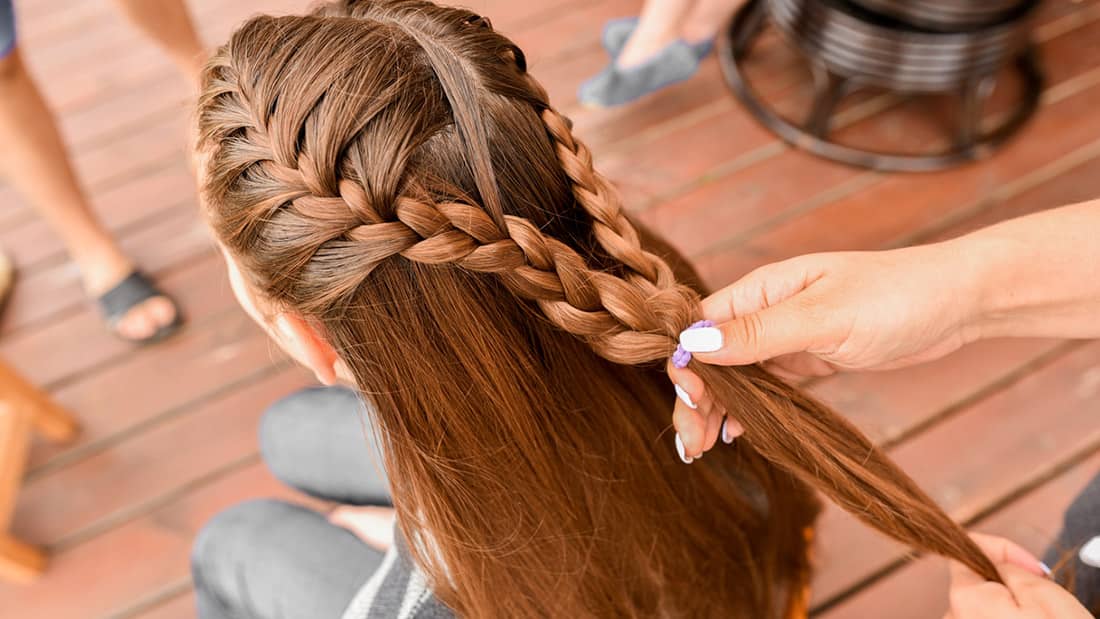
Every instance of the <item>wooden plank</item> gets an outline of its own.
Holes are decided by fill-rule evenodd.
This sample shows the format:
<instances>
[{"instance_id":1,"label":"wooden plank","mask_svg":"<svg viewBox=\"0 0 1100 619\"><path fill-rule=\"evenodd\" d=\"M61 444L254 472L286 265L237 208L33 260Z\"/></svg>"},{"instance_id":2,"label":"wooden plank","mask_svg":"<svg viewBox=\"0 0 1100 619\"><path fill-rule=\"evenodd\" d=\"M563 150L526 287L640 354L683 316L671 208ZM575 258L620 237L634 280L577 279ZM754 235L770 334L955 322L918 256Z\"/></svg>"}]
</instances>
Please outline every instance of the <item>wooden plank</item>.
<instances>
[{"instance_id":1,"label":"wooden plank","mask_svg":"<svg viewBox=\"0 0 1100 619\"><path fill-rule=\"evenodd\" d=\"M314 382L311 377L297 367L276 372L224 396L202 404L186 414L172 416L105 452L94 455L44 477L36 477L24 486L18 505L12 531L22 538L49 546L64 545L147 511L180 488L190 487L245 456L258 453L257 426L264 410L277 399ZM191 378L184 373L179 380L185 383Z\"/></svg>"},{"instance_id":2,"label":"wooden plank","mask_svg":"<svg viewBox=\"0 0 1100 619\"><path fill-rule=\"evenodd\" d=\"M147 226L136 230L120 239L122 247L146 273L157 279L179 267L213 254L214 250L205 225L190 208L179 208L170 210ZM0 334L37 325L78 309L89 302L79 274L71 263L62 262L19 273L19 285L15 287L0 319Z\"/></svg>"},{"instance_id":3,"label":"wooden plank","mask_svg":"<svg viewBox=\"0 0 1100 619\"><path fill-rule=\"evenodd\" d=\"M1005 340L976 344L938 362L891 372L841 374L815 385L812 391L842 411L877 441L892 441L934 420L938 416L982 395L990 389L1022 372L1033 370L1030 365L1059 352L1065 346L1056 342L1041 340ZM1001 219L1017 216L1059 204L1070 203L1100 194L1100 161L1099 157L1091 159L1053 179L941 232L937 238L954 236ZM852 519L829 513L830 526L835 532L844 527L860 527Z\"/></svg>"},{"instance_id":4,"label":"wooden plank","mask_svg":"<svg viewBox=\"0 0 1100 619\"><path fill-rule=\"evenodd\" d=\"M891 451L892 458L956 519L967 522L1057 468L1059 462L1072 458L1075 454L1100 446L1100 428L1093 420L1090 403L1100 394L1100 342L1081 346L988 398L940 423ZM824 602L903 556L902 548L831 506L820 524L821 566L815 585L815 603Z\"/></svg>"},{"instance_id":5,"label":"wooden plank","mask_svg":"<svg viewBox=\"0 0 1100 619\"><path fill-rule=\"evenodd\" d=\"M188 592L182 595L176 596L143 612L140 612L134 616L141 619L195 619L197 611L195 605L195 597L194 592L189 590Z\"/></svg>"},{"instance_id":6,"label":"wooden plank","mask_svg":"<svg viewBox=\"0 0 1100 619\"><path fill-rule=\"evenodd\" d=\"M286 359L263 331L241 312L230 312L194 327L178 337L142 354L129 356L116 363L66 384L52 393L56 400L79 417L83 430L79 439L64 447L43 444L32 453L32 472L42 474L107 448L113 448L116 441L162 420L182 414L211 398L233 390L285 363ZM176 380L164 380L170 376L176 376Z\"/></svg>"},{"instance_id":7,"label":"wooden plank","mask_svg":"<svg viewBox=\"0 0 1100 619\"><path fill-rule=\"evenodd\" d=\"M1078 92L1064 92L1066 98L1053 102L1042 110L1020 137L988 162L932 175L892 176L871 188L819 207L800 217L786 221L734 247L715 249L699 256L696 261L707 280L715 283L729 281L759 265L800 253L844 249L866 249L891 245L897 239L933 225L946 216L987 200L990 196L1009 197L1002 186L1019 187L1020 178L1030 174L1041 175L1043 166L1053 166L1063 156L1077 149L1094 147L1100 128L1100 117L1092 113L1100 98L1100 88L1091 85ZM1100 81L1100 69L1094 69L1088 74Z\"/></svg>"},{"instance_id":8,"label":"wooden plank","mask_svg":"<svg viewBox=\"0 0 1100 619\"><path fill-rule=\"evenodd\" d=\"M71 378L75 374L86 372L139 351L133 344L123 341L108 331L96 309L88 307L40 328L21 331L0 338L0 354L38 385L47 385ZM180 302L191 327L219 314L237 307L225 278L221 257L209 254L161 279L161 284Z\"/></svg>"},{"instance_id":9,"label":"wooden plank","mask_svg":"<svg viewBox=\"0 0 1100 619\"><path fill-rule=\"evenodd\" d=\"M833 207L837 200L850 195L860 197L859 189L888 177L834 164L779 144L771 135L737 129L738 123L755 129L755 121L744 111L730 111L722 120L706 117L650 142L635 144L627 151L613 154L603 166L622 187L629 203L645 208L657 198L663 198L645 211L643 219L667 235L672 244L694 254L721 253L722 248L739 247L762 229L766 239L770 229L799 224L801 216L823 206ZM903 109L874 114L837 131L839 139L864 140L901 136L918 144L943 136L942 131ZM1092 20L1073 30L1056 29L1045 46L1049 56L1060 58L1082 42L1100 39L1099 9ZM812 222L788 254L812 249L813 239L803 240L821 227L843 236L843 229L825 216ZM1083 61L1060 63L1049 79L1052 84L1062 84L1092 67ZM782 99L783 107L804 109L809 86L803 86ZM924 183L928 175L903 177ZM698 152L706 153L711 159L694 156ZM755 253L747 252L747 259L756 259ZM732 137L716 140L715 135Z\"/></svg>"},{"instance_id":10,"label":"wooden plank","mask_svg":"<svg viewBox=\"0 0 1100 619\"><path fill-rule=\"evenodd\" d=\"M946 610L948 579L946 561L937 557L925 557L901 569L822 615L822 619L864 619L868 617L890 617L894 619L924 619L941 616ZM1100 469L1100 456L1094 456L978 523L973 529L982 532L1012 539L1040 557L1045 550L1056 538L1061 525L1061 515L1076 495Z\"/></svg>"},{"instance_id":11,"label":"wooden plank","mask_svg":"<svg viewBox=\"0 0 1100 619\"><path fill-rule=\"evenodd\" d=\"M1090 200L1100 196L1100 153L1087 153L1084 160L1056 174L1049 180L1007 199L986 204L963 217L956 220L945 222L943 226L929 230L927 234L914 236L914 241L938 241L959 236L1004 220L1022 216L1043 210Z\"/></svg>"},{"instance_id":12,"label":"wooden plank","mask_svg":"<svg viewBox=\"0 0 1100 619\"><path fill-rule=\"evenodd\" d=\"M1064 351L1064 343L1056 340L1022 339L1006 339L981 342L964 348L943 359L913 367L884 372L859 372L838 374L814 384L810 389L812 393L831 405L857 424L866 434L878 443L893 442L944 414L995 389L1003 388L1005 381L1012 381L1021 374L1034 370L1034 364Z\"/></svg>"},{"instance_id":13,"label":"wooden plank","mask_svg":"<svg viewBox=\"0 0 1100 619\"><path fill-rule=\"evenodd\" d=\"M1055 351L1053 342L1038 340L983 342L939 362L893 372L839 375L815 386L814 391L846 414L877 440L893 440L980 393L991 385L1016 372L1023 366ZM935 238L948 238L1005 218L1013 217L1060 204L1070 203L1100 194L1100 156L1089 160L1036 187L939 232ZM830 513L831 530L861 526L848 518Z\"/></svg>"},{"instance_id":14,"label":"wooden plank","mask_svg":"<svg viewBox=\"0 0 1100 619\"><path fill-rule=\"evenodd\" d=\"M39 582L27 587L16 587L0 583L0 607L28 619L83 619L108 616L126 611L142 594L175 587L189 577L188 559L191 542L203 523L218 512L236 503L255 497L278 497L319 507L318 503L309 500L279 483L257 462L231 471L203 486L183 494L154 511L54 556L50 568Z\"/></svg>"}]
</instances>

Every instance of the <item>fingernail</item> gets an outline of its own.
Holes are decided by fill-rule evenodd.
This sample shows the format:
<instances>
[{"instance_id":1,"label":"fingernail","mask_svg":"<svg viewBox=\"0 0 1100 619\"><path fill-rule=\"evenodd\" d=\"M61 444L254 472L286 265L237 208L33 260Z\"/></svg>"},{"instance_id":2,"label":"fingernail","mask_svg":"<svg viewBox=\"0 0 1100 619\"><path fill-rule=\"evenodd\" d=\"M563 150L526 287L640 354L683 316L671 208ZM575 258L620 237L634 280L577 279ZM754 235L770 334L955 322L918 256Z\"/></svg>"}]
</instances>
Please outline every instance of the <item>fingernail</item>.
<instances>
[{"instance_id":1,"label":"fingernail","mask_svg":"<svg viewBox=\"0 0 1100 619\"><path fill-rule=\"evenodd\" d=\"M1039 566L1040 568L1048 578L1051 577L1053 573L1050 567L1043 562L1039 562Z\"/></svg>"},{"instance_id":2,"label":"fingernail","mask_svg":"<svg viewBox=\"0 0 1100 619\"><path fill-rule=\"evenodd\" d=\"M1078 554L1081 561L1087 565L1094 567L1100 567L1100 535L1089 540L1080 550Z\"/></svg>"},{"instance_id":3,"label":"fingernail","mask_svg":"<svg viewBox=\"0 0 1100 619\"><path fill-rule=\"evenodd\" d=\"M675 439L675 443L677 452L681 460L686 464L690 464L693 462L693 458L686 456L685 452L685 448L683 444L682 440L679 434L677 432Z\"/></svg>"},{"instance_id":4,"label":"fingernail","mask_svg":"<svg viewBox=\"0 0 1100 619\"><path fill-rule=\"evenodd\" d=\"M722 439L725 444L730 444L734 441L735 437L730 434L727 429L728 417L723 420L721 430L721 435Z\"/></svg>"},{"instance_id":5,"label":"fingernail","mask_svg":"<svg viewBox=\"0 0 1100 619\"><path fill-rule=\"evenodd\" d=\"M679 340L682 347L689 352L712 352L720 350L723 345L723 339L721 331L717 328L713 327L699 327L701 328L689 329L681 332Z\"/></svg>"},{"instance_id":6,"label":"fingernail","mask_svg":"<svg viewBox=\"0 0 1100 619\"><path fill-rule=\"evenodd\" d=\"M681 387L677 384L674 384L674 388L677 396L682 401L691 409L697 409L697 405L693 401L688 393Z\"/></svg>"}]
</instances>

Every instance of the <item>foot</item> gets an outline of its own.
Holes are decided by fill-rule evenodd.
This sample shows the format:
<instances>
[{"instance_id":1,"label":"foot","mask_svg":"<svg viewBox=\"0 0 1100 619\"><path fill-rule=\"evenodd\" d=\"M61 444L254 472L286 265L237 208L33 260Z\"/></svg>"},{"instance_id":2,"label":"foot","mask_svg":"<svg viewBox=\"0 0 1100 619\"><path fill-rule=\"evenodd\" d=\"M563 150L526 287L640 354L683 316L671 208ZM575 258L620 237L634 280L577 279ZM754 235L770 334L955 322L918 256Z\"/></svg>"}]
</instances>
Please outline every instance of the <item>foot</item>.
<instances>
[{"instance_id":1,"label":"foot","mask_svg":"<svg viewBox=\"0 0 1100 619\"><path fill-rule=\"evenodd\" d=\"M623 49L635 30L638 22L638 17L625 17L610 20L606 22L601 36L601 44L612 60L616 59L621 53Z\"/></svg>"},{"instance_id":2,"label":"foot","mask_svg":"<svg viewBox=\"0 0 1100 619\"><path fill-rule=\"evenodd\" d=\"M610 20L605 25L600 41L613 61L603 71L583 84L579 89L578 97L583 104L599 108L623 105L675 83L690 78L697 70L700 62L712 49L714 37L713 30L695 28L688 23L681 28L642 29L636 16Z\"/></svg>"},{"instance_id":3,"label":"foot","mask_svg":"<svg viewBox=\"0 0 1100 619\"><path fill-rule=\"evenodd\" d=\"M157 294L126 309L118 318L108 318L115 333L124 339L135 342L142 342L154 337L158 332L174 324L178 317L178 308L167 296ZM113 290L136 270L133 263L123 255L119 254L92 262L80 264L84 278L86 290L92 298L99 299Z\"/></svg>"},{"instance_id":4,"label":"foot","mask_svg":"<svg viewBox=\"0 0 1100 619\"><path fill-rule=\"evenodd\" d=\"M396 511L392 508L377 506L365 506L361 507L344 505L338 507L330 514L329 519L332 523L347 529L368 545L382 552L386 552L392 544Z\"/></svg>"},{"instance_id":5,"label":"foot","mask_svg":"<svg viewBox=\"0 0 1100 619\"><path fill-rule=\"evenodd\" d=\"M679 32L675 29L663 29L655 31L644 31L636 27L623 46L619 55L614 59L614 63L618 68L623 70L638 67L651 61L663 51L679 39Z\"/></svg>"},{"instance_id":6,"label":"foot","mask_svg":"<svg viewBox=\"0 0 1100 619\"><path fill-rule=\"evenodd\" d=\"M683 41L674 40L655 55L641 64L625 67L618 61L610 63L601 73L584 83L579 89L578 98L583 104L594 107L612 107L626 104L673 84L687 79L695 74L699 66L699 59L694 50Z\"/></svg>"}]
</instances>

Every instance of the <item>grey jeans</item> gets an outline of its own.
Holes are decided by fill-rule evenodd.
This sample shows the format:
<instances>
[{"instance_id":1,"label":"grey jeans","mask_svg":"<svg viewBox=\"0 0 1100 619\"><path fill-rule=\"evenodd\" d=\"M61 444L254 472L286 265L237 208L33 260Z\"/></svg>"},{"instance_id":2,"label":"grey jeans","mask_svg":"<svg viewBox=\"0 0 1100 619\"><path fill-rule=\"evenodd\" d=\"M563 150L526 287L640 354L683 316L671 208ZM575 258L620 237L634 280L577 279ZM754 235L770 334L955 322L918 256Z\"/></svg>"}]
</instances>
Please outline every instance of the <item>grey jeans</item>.
<instances>
[{"instance_id":1,"label":"grey jeans","mask_svg":"<svg viewBox=\"0 0 1100 619\"><path fill-rule=\"evenodd\" d=\"M16 28L14 12L12 4L12 0L0 0L0 58L6 56L14 49L16 41Z\"/></svg>"},{"instance_id":2,"label":"grey jeans","mask_svg":"<svg viewBox=\"0 0 1100 619\"><path fill-rule=\"evenodd\" d=\"M1095 615L1100 615L1100 569L1083 563L1077 556L1077 551L1092 538L1100 535L1100 475L1096 475L1073 502L1065 514L1062 529L1056 542L1047 552L1044 558L1046 564L1056 568L1055 578L1075 594L1078 599Z\"/></svg>"},{"instance_id":3,"label":"grey jeans","mask_svg":"<svg viewBox=\"0 0 1100 619\"><path fill-rule=\"evenodd\" d=\"M324 516L306 508L279 500L257 500L239 504L215 516L199 533L192 551L192 571L200 619L336 619L380 564L383 556L346 530L329 523ZM365 433L364 407L354 393L340 388L315 388L301 391L275 403L264 415L259 435L264 459L276 477L303 492L323 500L356 505L389 505L390 495L376 446Z\"/></svg>"}]
</instances>

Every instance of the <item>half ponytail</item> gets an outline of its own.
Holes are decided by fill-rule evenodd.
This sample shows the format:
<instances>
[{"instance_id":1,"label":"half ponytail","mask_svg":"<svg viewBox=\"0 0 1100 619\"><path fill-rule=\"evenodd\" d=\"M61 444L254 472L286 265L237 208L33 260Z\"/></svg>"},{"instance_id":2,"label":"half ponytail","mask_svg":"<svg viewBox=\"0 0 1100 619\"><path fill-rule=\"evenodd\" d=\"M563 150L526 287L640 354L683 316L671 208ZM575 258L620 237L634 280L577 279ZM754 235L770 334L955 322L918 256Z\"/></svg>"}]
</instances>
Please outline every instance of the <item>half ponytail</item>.
<instances>
[{"instance_id":1,"label":"half ponytail","mask_svg":"<svg viewBox=\"0 0 1100 619\"><path fill-rule=\"evenodd\" d=\"M323 5L312 17L252 18L208 64L198 113L199 147L205 151L203 197L214 233L240 266L251 287L279 307L314 319L351 369L379 427L402 531L413 543L412 550L440 598L461 614L480 617L588 616L786 618L804 615L810 566L806 533L820 510L812 486L875 528L910 546L959 560L989 580L1000 579L991 562L919 487L844 418L761 369L691 365L710 391L746 428L745 438L688 468L675 459L668 433L671 392L660 366L674 351L679 331L699 318L700 290L627 217L613 188L593 167L592 156L526 69L522 51L473 13L416 0L351 0Z\"/></svg>"},{"instance_id":2,"label":"half ponytail","mask_svg":"<svg viewBox=\"0 0 1100 619\"><path fill-rule=\"evenodd\" d=\"M693 362L689 367L701 377L717 402L734 415L746 430L744 438L761 456L813 486L864 523L913 548L959 560L987 580L1001 582L995 566L962 529L919 486L843 416L797 390L792 389L759 367L731 369ZM540 114L564 170L571 181L576 201L592 218L594 236L604 251L628 268L623 277L638 293L635 299L603 289L599 295L607 310L609 301L636 306L608 312L625 323L623 333L638 336L639 341L628 344L631 354L625 355L597 341L593 350L617 363L644 363L654 361L639 340L680 333L699 312L696 296L676 282L668 263L643 248L637 230L624 214L616 192L594 168L591 153L571 132L571 123L545 103ZM457 81L463 85L461 96L453 92L456 81L440 79L455 112L455 121L466 142L482 146L484 132L466 81ZM533 100L545 98L545 91L526 72L522 60L516 68L528 78ZM438 53L439 45L433 41L428 54L438 74L448 55ZM556 308L547 313L552 322L564 326ZM668 341L662 359L676 343ZM471 152L471 161L488 160ZM573 308L591 313L594 307ZM565 327L576 334L580 329Z\"/></svg>"}]
</instances>

